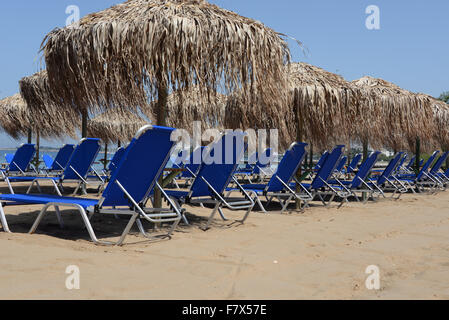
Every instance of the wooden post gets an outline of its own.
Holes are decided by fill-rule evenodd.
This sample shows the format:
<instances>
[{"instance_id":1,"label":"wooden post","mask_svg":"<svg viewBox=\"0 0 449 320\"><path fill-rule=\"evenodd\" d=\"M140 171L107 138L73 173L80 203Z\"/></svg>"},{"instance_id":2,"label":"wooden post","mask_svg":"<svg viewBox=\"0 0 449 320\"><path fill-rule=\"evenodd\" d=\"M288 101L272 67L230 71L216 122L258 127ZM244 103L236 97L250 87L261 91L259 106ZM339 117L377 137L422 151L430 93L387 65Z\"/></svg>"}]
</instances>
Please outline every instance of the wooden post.
<instances>
[{"instance_id":1,"label":"wooden post","mask_svg":"<svg viewBox=\"0 0 449 320\"><path fill-rule=\"evenodd\" d=\"M32 142L32 130L30 129L28 129L28 144L31 144Z\"/></svg>"},{"instance_id":2,"label":"wooden post","mask_svg":"<svg viewBox=\"0 0 449 320\"><path fill-rule=\"evenodd\" d=\"M368 139L365 139L363 142L363 162L367 160L368 158ZM367 193L363 191L362 196L363 201L365 201L367 197Z\"/></svg>"},{"instance_id":3,"label":"wooden post","mask_svg":"<svg viewBox=\"0 0 449 320\"><path fill-rule=\"evenodd\" d=\"M168 94L168 89L166 84L160 75L158 85L158 101L156 107L156 118L158 126L166 126L166 109ZM162 197L161 192L158 188L154 188L154 208L162 208ZM162 182L162 176L159 181L160 186Z\"/></svg>"},{"instance_id":4,"label":"wooden post","mask_svg":"<svg viewBox=\"0 0 449 320\"><path fill-rule=\"evenodd\" d=\"M363 161L366 161L368 157L368 141L366 138L363 142Z\"/></svg>"},{"instance_id":5,"label":"wooden post","mask_svg":"<svg viewBox=\"0 0 449 320\"><path fill-rule=\"evenodd\" d=\"M416 146L415 144L416 152L415 167L415 171L417 175L418 174L420 170L420 160L421 156L420 143L420 139L418 136L416 139Z\"/></svg>"},{"instance_id":6,"label":"wooden post","mask_svg":"<svg viewBox=\"0 0 449 320\"><path fill-rule=\"evenodd\" d=\"M302 122L303 118L301 114L301 107L299 102L301 101L300 96L299 90L295 90L294 95L295 107L295 114L297 137L297 141L302 143L303 139L303 124ZM300 181L302 174L301 166L300 166L296 174L296 178ZM296 209L299 210L301 209L301 201L297 199L296 200ZM301 188L298 184L296 187L296 192L299 193L301 192Z\"/></svg>"},{"instance_id":7,"label":"wooden post","mask_svg":"<svg viewBox=\"0 0 449 320\"><path fill-rule=\"evenodd\" d=\"M108 143L105 143L104 158L104 170L108 169L107 168L107 166L108 160L107 162L108 148Z\"/></svg>"},{"instance_id":8,"label":"wooden post","mask_svg":"<svg viewBox=\"0 0 449 320\"><path fill-rule=\"evenodd\" d=\"M310 143L310 158L309 165L310 171L313 167L313 143Z\"/></svg>"},{"instance_id":9,"label":"wooden post","mask_svg":"<svg viewBox=\"0 0 449 320\"><path fill-rule=\"evenodd\" d=\"M87 127L88 115L87 110L83 110L82 113L82 130L81 135L82 133L82 138L87 138Z\"/></svg>"}]
</instances>

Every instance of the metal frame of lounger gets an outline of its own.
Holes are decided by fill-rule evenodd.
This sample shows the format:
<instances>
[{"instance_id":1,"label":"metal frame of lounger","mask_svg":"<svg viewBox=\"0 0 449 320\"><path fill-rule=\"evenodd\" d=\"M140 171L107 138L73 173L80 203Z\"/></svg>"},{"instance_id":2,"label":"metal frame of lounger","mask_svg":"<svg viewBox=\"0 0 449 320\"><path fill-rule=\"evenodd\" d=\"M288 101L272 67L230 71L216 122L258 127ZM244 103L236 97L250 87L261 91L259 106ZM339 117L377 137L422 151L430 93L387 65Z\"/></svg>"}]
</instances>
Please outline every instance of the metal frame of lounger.
<instances>
[{"instance_id":1,"label":"metal frame of lounger","mask_svg":"<svg viewBox=\"0 0 449 320\"><path fill-rule=\"evenodd\" d=\"M36 171L36 168L30 164L33 158L36 151L35 144L21 144L14 154L13 154L11 159L6 168L0 170L2 177L10 175L24 175L28 174L27 170L32 167L33 171ZM15 159L19 157L19 156L26 157L23 161L25 163L16 163L18 162L22 162L22 159ZM28 152L32 152L29 155ZM31 148L31 150L27 150Z\"/></svg>"},{"instance_id":2,"label":"metal frame of lounger","mask_svg":"<svg viewBox=\"0 0 449 320\"><path fill-rule=\"evenodd\" d=\"M11 180L17 182L30 182L30 185L26 193L29 194L35 185L39 193L42 192L39 182L42 181L51 181L55 189L55 191L60 197L64 191L63 183L78 183L73 195L77 194L79 190L82 190L83 194L87 194L86 189L88 185L98 185L99 189L106 182L98 175L99 180L97 181L87 179L87 175L100 150L100 146L99 139L83 138L80 141L73 152L62 174L58 177L35 177L31 176L28 178L36 178L32 180L24 180L24 177L6 177L6 181L12 194L15 194L11 184ZM72 162L73 158L78 156L83 143L88 141L97 142L97 149L94 154L84 176L81 174L73 167ZM76 177L75 179L71 173L74 173ZM68 175L71 178L67 178Z\"/></svg>"},{"instance_id":3,"label":"metal frame of lounger","mask_svg":"<svg viewBox=\"0 0 449 320\"><path fill-rule=\"evenodd\" d=\"M437 182L437 189L433 190L436 192L437 190L441 190L442 191L446 190L447 182L443 180L440 176L440 174L441 168L448 158L449 156L449 152L444 152L434 164L430 170L428 174Z\"/></svg>"},{"instance_id":4,"label":"metal frame of lounger","mask_svg":"<svg viewBox=\"0 0 449 320\"><path fill-rule=\"evenodd\" d=\"M326 208L329 208L336 196L337 196L343 199L342 201L347 201L347 198L353 194L346 187L342 188L338 188L334 187L328 183L329 180L332 176L338 163L343 155L344 145L338 145L333 150L326 158L311 184L306 187L306 184L299 182L295 177L296 184L299 185L303 193L300 195L305 199L305 207L309 207L309 202L314 200L317 196ZM329 200L325 200L325 196L329 196ZM322 188L327 188L327 190Z\"/></svg>"},{"instance_id":5,"label":"metal frame of lounger","mask_svg":"<svg viewBox=\"0 0 449 320\"><path fill-rule=\"evenodd\" d=\"M346 169L344 173L348 176L356 170L362 158L362 154L358 153L360 154L356 154Z\"/></svg>"},{"instance_id":6,"label":"metal frame of lounger","mask_svg":"<svg viewBox=\"0 0 449 320\"><path fill-rule=\"evenodd\" d=\"M380 191L375 188L371 188L365 181L368 177L372 169L377 161L380 152L376 151L369 156L365 162L361 164L359 171L349 184L343 183L338 177L334 177L335 180L324 182L329 189L333 193L342 199L338 208L340 208L346 203L348 203L348 198L352 196L356 199L357 202L361 202L361 198L363 203L365 203L370 199L377 200L374 198L374 194ZM361 193L360 198L356 193ZM369 196L365 197L367 193ZM381 190L380 194L383 194Z\"/></svg>"},{"instance_id":7,"label":"metal frame of lounger","mask_svg":"<svg viewBox=\"0 0 449 320\"><path fill-rule=\"evenodd\" d=\"M44 168L40 171L44 174L48 176L61 174L60 173L63 171L75 149L75 146L71 144L65 144L64 146L60 148L57 154L50 167Z\"/></svg>"},{"instance_id":8,"label":"metal frame of lounger","mask_svg":"<svg viewBox=\"0 0 449 320\"><path fill-rule=\"evenodd\" d=\"M438 181L427 172L435 160L439 153L439 151L435 151L424 164L420 171L416 176L412 177L413 176L407 177L407 175L394 177L398 180L402 182L410 189L415 193L415 190L420 193L425 192L425 188L429 188L429 191L432 192L438 187Z\"/></svg>"},{"instance_id":9,"label":"metal frame of lounger","mask_svg":"<svg viewBox=\"0 0 449 320\"><path fill-rule=\"evenodd\" d=\"M171 222L173 224L165 236L170 237L181 219L181 213L177 208L175 204L157 182L158 178L162 174L171 153L167 152L165 159L161 160L161 164L153 178L152 181L145 182L148 186L147 194L155 187L160 189L164 198L168 201L170 208L166 209L150 208L144 207L141 202L133 197L130 192L118 179L123 169L130 166L127 162L129 159L122 161L116 173L105 191L104 196L95 205L91 205L85 208L73 199L75 198L55 197L56 200L60 199L60 201L49 202L45 204L32 226L29 232L30 234L34 233L50 207L54 207L59 221L62 227L62 220L59 207L63 207L72 208L78 210L81 216L90 237L93 242L98 245L123 245L126 238L135 222L143 236L149 239L154 239L144 229L140 219L143 219L155 224ZM96 235L90 222L94 214L127 215L131 217L122 234L117 242L103 241L99 240ZM124 209L120 209L115 206L110 209L103 208L104 205L108 205L109 197L115 198L114 193L118 190L122 191L122 196L126 197L130 207ZM141 143L140 139L148 134L158 130L172 132L171 128L154 127L150 125L146 125L139 130L132 142L132 148ZM3 227L6 232L10 232L4 213L3 206L8 205L5 200L0 200L0 216ZM171 151L175 144L170 140L170 134L165 134L166 142ZM135 151L132 149L132 151L128 151L126 156L130 158L130 153ZM82 199L78 198L79 201L94 201L87 199ZM20 195L3 195L12 197ZM73 201L73 203L66 202L67 199ZM21 205L13 202L11 205ZM139 172L135 178L141 175ZM107 194L109 191L112 195ZM144 194L144 198L148 197Z\"/></svg>"},{"instance_id":10,"label":"metal frame of lounger","mask_svg":"<svg viewBox=\"0 0 449 320\"><path fill-rule=\"evenodd\" d=\"M261 201L260 197L263 196L266 200L268 205L270 205L274 199L278 200L281 205L281 209L280 214L284 213L288 206L293 200L304 201L308 200L308 198L295 192L289 185L304 160L306 153L305 148L308 144L297 142L291 145L285 153L283 158L279 164L276 172L267 184L255 185L252 184L248 185L242 185L243 189L252 196L254 202L257 203L263 213L268 213ZM296 165L291 168L289 168L289 161L294 161ZM227 193L230 193L236 189L229 189ZM299 157L294 153L299 151ZM287 175L287 178L281 178ZM280 172L285 170L288 172ZM276 185L277 181L280 184ZM300 211L303 211L302 206Z\"/></svg>"},{"instance_id":11,"label":"metal frame of lounger","mask_svg":"<svg viewBox=\"0 0 449 320\"><path fill-rule=\"evenodd\" d=\"M168 191L167 193L177 205L180 210L184 204L188 204L193 205L197 204L203 207L205 203L215 205L203 230L208 230L218 210L223 221L228 221L222 210L224 207L233 211L238 210L247 209L242 219L235 221L243 224L247 219L255 204L252 198L243 188L234 176L236 170L244 153L244 149L240 150L235 148L235 142L233 150L235 157L234 164L225 164L233 167L225 168L229 170L226 174L224 183L219 186L220 191L210 179L204 177L210 174L206 170L213 172L223 169L222 164L208 163L204 161L210 161L211 152L218 147L225 147L226 141L228 135L232 136L243 141L244 134L240 135L235 133L223 134L220 140L210 148L197 173L192 172L188 167L187 169L192 176L194 176L194 180L189 191L181 194L180 196L175 192ZM229 193L225 195L225 190L231 181L236 184L243 197L238 199L229 197ZM201 182L207 186L208 192L201 192ZM190 224L183 211L182 218L185 223ZM221 154L225 158L225 149Z\"/></svg>"}]
</instances>

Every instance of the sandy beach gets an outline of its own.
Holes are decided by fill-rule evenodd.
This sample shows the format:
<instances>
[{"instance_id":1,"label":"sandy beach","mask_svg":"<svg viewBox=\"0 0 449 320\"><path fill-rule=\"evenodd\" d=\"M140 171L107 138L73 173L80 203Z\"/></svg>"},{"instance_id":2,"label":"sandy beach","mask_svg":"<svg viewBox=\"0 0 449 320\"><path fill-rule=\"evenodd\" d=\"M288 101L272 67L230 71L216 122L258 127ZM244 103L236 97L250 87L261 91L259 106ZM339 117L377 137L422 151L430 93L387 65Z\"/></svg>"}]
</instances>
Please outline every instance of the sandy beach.
<instances>
[{"instance_id":1,"label":"sandy beach","mask_svg":"<svg viewBox=\"0 0 449 320\"><path fill-rule=\"evenodd\" d=\"M6 215L14 234L0 233L0 299L320 299L449 299L449 279L446 274L449 267L449 191L436 194L404 195L399 201L389 200L365 204L351 203L340 209L335 208L327 209L316 203L304 213L290 212L281 216L274 206L268 214L253 212L245 225L232 224L217 220L212 230L205 232L198 228L210 210L188 206L192 227L180 226L171 240L151 243L145 242L135 229L124 247L100 247L90 243L78 213L71 211L62 211L67 228L60 230L54 214L47 215L36 235L26 234L38 212L40 206L5 207ZM127 221L97 215L93 220L94 227L101 238L116 237ZM364 284L368 276L365 271L369 265L379 266L381 290L368 290ZM65 271L70 264L80 268L80 290L68 290L65 285L67 275ZM224 211L230 217L238 218L241 213Z\"/></svg>"}]
</instances>

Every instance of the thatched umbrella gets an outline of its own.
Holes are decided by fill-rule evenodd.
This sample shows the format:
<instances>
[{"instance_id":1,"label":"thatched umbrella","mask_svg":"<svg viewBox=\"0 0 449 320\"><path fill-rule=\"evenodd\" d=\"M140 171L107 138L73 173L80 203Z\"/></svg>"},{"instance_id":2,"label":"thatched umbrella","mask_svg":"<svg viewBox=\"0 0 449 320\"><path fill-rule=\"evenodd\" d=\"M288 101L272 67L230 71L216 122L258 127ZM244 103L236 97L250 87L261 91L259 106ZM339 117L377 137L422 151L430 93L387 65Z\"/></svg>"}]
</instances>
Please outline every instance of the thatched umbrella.
<instances>
[{"instance_id":1,"label":"thatched umbrella","mask_svg":"<svg viewBox=\"0 0 449 320\"><path fill-rule=\"evenodd\" d=\"M88 135L91 137L99 138L106 143L114 143L127 141L131 141L132 139L140 128L149 122L132 112L122 110L117 108L118 109L110 109L107 111L88 121Z\"/></svg>"},{"instance_id":2,"label":"thatched umbrella","mask_svg":"<svg viewBox=\"0 0 449 320\"><path fill-rule=\"evenodd\" d=\"M20 95L21 94L17 94L10 97L5 98L0 101L0 125L3 130L9 135L15 139L19 139L27 135L33 126L29 114L29 109L26 103Z\"/></svg>"},{"instance_id":3,"label":"thatched umbrella","mask_svg":"<svg viewBox=\"0 0 449 320\"><path fill-rule=\"evenodd\" d=\"M282 90L287 86L283 70L284 64L291 59L288 45L279 34L257 21L243 17L202 0L131 0L100 12L88 15L79 21L76 25L54 30L46 36L42 47L48 72L50 85L59 100L80 109L94 108L107 109L111 107L135 108L146 105L150 101L158 100L155 110L156 125L166 125L166 105L169 92L187 88L194 84L200 85L202 97L216 92L220 86L226 94L243 87L248 100L258 92L266 97L266 101L274 101L283 97Z\"/></svg>"},{"instance_id":4,"label":"thatched umbrella","mask_svg":"<svg viewBox=\"0 0 449 320\"><path fill-rule=\"evenodd\" d=\"M277 110L276 105L270 105L261 99L259 103L260 109L247 110L243 109L244 103L238 95L233 95L228 100L225 124L234 127L255 128L279 128L281 146L289 146L293 140L308 140L318 150L323 150L336 143L347 142L350 136L354 115L356 111L358 96L358 89L338 75L326 71L320 68L304 63L291 63L285 70L289 80L289 108L287 112L280 110L273 114L267 114L264 110L272 109Z\"/></svg>"},{"instance_id":5,"label":"thatched umbrella","mask_svg":"<svg viewBox=\"0 0 449 320\"><path fill-rule=\"evenodd\" d=\"M433 144L431 147L435 147L440 148L443 150L449 150L449 105L444 102L426 94L421 94L421 93L417 95L422 99L426 100L431 106L433 111L433 118L427 121L433 121L435 125L435 132Z\"/></svg>"},{"instance_id":6,"label":"thatched umbrella","mask_svg":"<svg viewBox=\"0 0 449 320\"><path fill-rule=\"evenodd\" d=\"M191 131L193 122L197 121L201 122L204 128L213 128L224 129L224 122L226 107L227 96L216 92L206 97L202 96L200 87L194 86L184 90L179 90L171 94L167 98L167 110L166 125L177 128L185 129ZM149 118L153 119L156 117L153 113L158 102L156 101L145 112Z\"/></svg>"},{"instance_id":7,"label":"thatched umbrella","mask_svg":"<svg viewBox=\"0 0 449 320\"><path fill-rule=\"evenodd\" d=\"M353 81L353 84L361 89L365 98L365 105L369 105L375 111L375 115L380 121L379 125L383 130L385 143L395 148L408 144L410 149L416 148L417 158L417 163L419 163L420 143L420 139L431 140L434 134L434 124L431 120L433 116L433 111L427 100L416 94L401 88L394 84L387 81L366 76L358 80ZM398 145L393 145L396 141Z\"/></svg>"},{"instance_id":8,"label":"thatched umbrella","mask_svg":"<svg viewBox=\"0 0 449 320\"><path fill-rule=\"evenodd\" d=\"M108 144L115 143L121 144L121 142L131 141L132 139L140 128L149 122L132 112L123 110L118 108L114 108L107 111L88 121L87 130L89 136L91 137L100 138L105 144L104 157L103 162L105 169L107 165Z\"/></svg>"},{"instance_id":9,"label":"thatched umbrella","mask_svg":"<svg viewBox=\"0 0 449 320\"><path fill-rule=\"evenodd\" d=\"M47 128L51 129L55 133L54 136L68 135L73 138L76 138L76 132L79 127L80 129L81 122L80 113L74 109L65 107L61 103L57 103L52 91L48 83L48 77L45 70L30 76L22 78L19 82L21 95L28 106L30 115L36 125L36 129L43 130ZM58 131L54 131L55 127Z\"/></svg>"},{"instance_id":10,"label":"thatched umbrella","mask_svg":"<svg viewBox=\"0 0 449 320\"><path fill-rule=\"evenodd\" d=\"M257 92L266 96L267 101L278 100L286 83L282 68L290 56L288 46L279 34L257 21L243 17L202 0L130 0L100 12L88 15L81 20L77 26L54 30L46 36L42 47L49 76L50 86L59 99L80 109L93 108L106 109L112 107L136 108L158 99L155 114L157 124L164 125L166 117L166 100L169 92L190 87L193 83L201 86L201 96L205 97L221 88L225 94L242 87L248 100Z\"/></svg>"}]
</instances>

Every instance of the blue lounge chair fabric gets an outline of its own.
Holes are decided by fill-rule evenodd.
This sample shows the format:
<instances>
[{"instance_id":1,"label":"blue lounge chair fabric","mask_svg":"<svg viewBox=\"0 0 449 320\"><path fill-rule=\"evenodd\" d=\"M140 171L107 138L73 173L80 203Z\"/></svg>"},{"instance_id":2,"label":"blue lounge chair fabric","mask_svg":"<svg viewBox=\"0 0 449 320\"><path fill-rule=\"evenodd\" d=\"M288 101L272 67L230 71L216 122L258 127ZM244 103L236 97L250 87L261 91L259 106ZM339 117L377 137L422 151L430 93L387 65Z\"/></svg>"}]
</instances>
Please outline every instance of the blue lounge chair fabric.
<instances>
[{"instance_id":1,"label":"blue lounge chair fabric","mask_svg":"<svg viewBox=\"0 0 449 320\"><path fill-rule=\"evenodd\" d=\"M79 143L71 155L63 172L59 175L54 177L48 176L27 176L7 177L6 180L10 187L11 193L14 193L11 184L13 182L32 182L27 192L30 193L35 184L40 192L39 181L51 181L58 195L62 195L61 190L65 181L74 181L79 183L74 193L75 195L80 188L88 184L86 177L100 149L100 139L84 138Z\"/></svg>"},{"instance_id":2,"label":"blue lounge chair fabric","mask_svg":"<svg viewBox=\"0 0 449 320\"><path fill-rule=\"evenodd\" d=\"M326 160L329 154L329 151L325 151L322 155L314 168L314 171L318 171L324 163Z\"/></svg>"},{"instance_id":3,"label":"blue lounge chair fabric","mask_svg":"<svg viewBox=\"0 0 449 320\"><path fill-rule=\"evenodd\" d=\"M281 213L283 213L287 208L289 204L293 199L297 199L301 201L301 199L289 185L304 159L306 154L306 143L296 142L291 145L284 155L277 168L277 170L273 175L267 184L248 184L242 185L242 188L248 192L253 196L253 199L265 214L267 211L261 201L262 196L266 198L268 204L272 202L273 199L277 199L282 206ZM229 189L228 191L236 190L234 189Z\"/></svg>"},{"instance_id":4,"label":"blue lounge chair fabric","mask_svg":"<svg viewBox=\"0 0 449 320\"><path fill-rule=\"evenodd\" d=\"M243 133L226 133L216 143L204 149L202 162L198 171L194 176L195 177L189 191L167 191L167 194L176 201L179 207L185 204L213 204L214 208L204 229L208 229L217 211L219 212L223 220L226 220L222 210L223 207L233 210L239 210L246 209L246 213L239 222L244 223L248 216L254 206L254 203L251 198L240 185L234 175L239 164L244 154L245 146ZM224 194L227 187L232 180L243 194L243 198L235 199L230 198ZM183 215L184 222L188 224L187 218Z\"/></svg>"},{"instance_id":5,"label":"blue lounge chair fabric","mask_svg":"<svg viewBox=\"0 0 449 320\"><path fill-rule=\"evenodd\" d=\"M400 181L406 184L410 189L414 191L413 188L414 186L419 192L424 191L425 188L428 187L432 189L438 185L438 181L437 181L429 174L429 170L431 166L434 162L440 151L435 151L424 164L421 168L418 174L406 174L398 175L396 178Z\"/></svg>"},{"instance_id":6,"label":"blue lounge chair fabric","mask_svg":"<svg viewBox=\"0 0 449 320\"><path fill-rule=\"evenodd\" d=\"M354 157L351 161L347 168L345 173L348 174L350 174L354 172L357 168L362 158L362 154L358 154L354 156Z\"/></svg>"},{"instance_id":7,"label":"blue lounge chair fabric","mask_svg":"<svg viewBox=\"0 0 449 320\"><path fill-rule=\"evenodd\" d=\"M373 168L376 163L380 153L379 151L375 151L361 164L359 169L352 181L344 181L337 179L328 181L326 185L330 194L341 198L339 209L343 204L348 202L348 197L353 196L357 201L361 201L357 195L358 192L362 193L367 191L372 199L374 190L367 185L366 181ZM363 200L367 201L368 197Z\"/></svg>"},{"instance_id":8,"label":"blue lounge chair fabric","mask_svg":"<svg viewBox=\"0 0 449 320\"><path fill-rule=\"evenodd\" d=\"M7 154L5 155L5 159L8 165L9 164L12 162L12 161L14 157L14 154Z\"/></svg>"},{"instance_id":9,"label":"blue lounge chair fabric","mask_svg":"<svg viewBox=\"0 0 449 320\"><path fill-rule=\"evenodd\" d=\"M317 196L325 206L329 206L333 200L335 196L335 191L330 192L325 190L325 188L330 186L328 182L333 174L338 163L343 155L344 145L337 145L328 155L323 163L321 167L318 171L311 184L303 183L296 182L300 187L303 193L302 198L307 208L309 202L311 201ZM326 201L323 197L327 195L331 195L330 200Z\"/></svg>"},{"instance_id":10,"label":"blue lounge chair fabric","mask_svg":"<svg viewBox=\"0 0 449 320\"><path fill-rule=\"evenodd\" d=\"M60 171L64 170L67 164L75 149L75 146L72 144L66 144L59 150L54 160L51 165L46 167L51 171Z\"/></svg>"},{"instance_id":11,"label":"blue lounge chair fabric","mask_svg":"<svg viewBox=\"0 0 449 320\"><path fill-rule=\"evenodd\" d=\"M12 175L23 174L28 171L32 159L35 154L35 144L22 144L17 150L10 161L6 169L2 170L2 173L6 175Z\"/></svg>"},{"instance_id":12,"label":"blue lounge chair fabric","mask_svg":"<svg viewBox=\"0 0 449 320\"><path fill-rule=\"evenodd\" d=\"M157 183L169 159L170 153L175 144L169 139L174 129L170 128L145 126L137 134L128 147L100 200L48 195L38 195L20 194L0 195L0 217L4 230L9 232L3 208L9 205L36 204L44 205L42 209L29 232L34 233L48 209L53 206L61 223L62 221L58 207L76 208L80 213L91 239L95 244L108 245L122 245L132 226L136 223L140 231L144 236L149 237L140 221L144 219L153 223L173 223L167 237L171 234L181 219L181 213ZM131 217L120 238L116 243L101 241L97 238L90 222L91 215L100 213L131 216ZM168 209L147 208L143 205L147 202L148 196L156 186L161 189L163 195L170 205Z\"/></svg>"}]
</instances>

